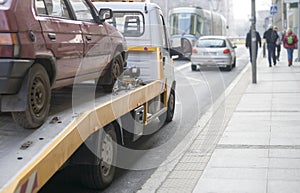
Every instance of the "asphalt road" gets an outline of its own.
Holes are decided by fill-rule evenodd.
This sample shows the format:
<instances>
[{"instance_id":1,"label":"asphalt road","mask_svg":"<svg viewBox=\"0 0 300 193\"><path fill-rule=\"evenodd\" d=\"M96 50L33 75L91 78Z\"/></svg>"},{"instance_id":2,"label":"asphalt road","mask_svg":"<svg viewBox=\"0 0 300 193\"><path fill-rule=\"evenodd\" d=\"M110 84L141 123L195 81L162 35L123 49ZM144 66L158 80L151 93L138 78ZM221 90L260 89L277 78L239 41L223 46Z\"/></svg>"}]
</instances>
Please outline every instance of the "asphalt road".
<instances>
[{"instance_id":1,"label":"asphalt road","mask_svg":"<svg viewBox=\"0 0 300 193\"><path fill-rule=\"evenodd\" d=\"M175 61L176 72L175 72L177 84L176 89L176 109L173 121L158 130L159 122L154 122L149 129L150 135L141 139L134 144L135 149L139 150L139 154L135 158L123 156L129 164L124 165L123 169L118 169L114 180L110 187L102 191L90 190L80 185L73 177L72 171L69 167L58 172L40 191L40 193L64 193L68 192L77 193L100 193L98 192L109 193L123 192L129 193L138 191L155 170L155 168L161 164L177 145L186 135L189 131L214 102L218 98L223 95L225 90L239 73L240 73L249 61L248 51L242 46L237 47L237 61L236 68L229 72L222 72L215 68L204 68L199 71L191 71L190 64L185 61Z\"/></svg>"}]
</instances>

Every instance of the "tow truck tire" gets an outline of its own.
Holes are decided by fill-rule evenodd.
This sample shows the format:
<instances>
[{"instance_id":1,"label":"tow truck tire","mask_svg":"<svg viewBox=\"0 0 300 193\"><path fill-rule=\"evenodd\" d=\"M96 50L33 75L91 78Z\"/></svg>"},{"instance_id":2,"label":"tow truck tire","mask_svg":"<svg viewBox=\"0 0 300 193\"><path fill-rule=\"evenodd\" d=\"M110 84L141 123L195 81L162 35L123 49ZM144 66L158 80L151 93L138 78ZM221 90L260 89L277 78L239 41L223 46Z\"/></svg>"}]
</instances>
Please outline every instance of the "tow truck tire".
<instances>
[{"instance_id":1,"label":"tow truck tire","mask_svg":"<svg viewBox=\"0 0 300 193\"><path fill-rule=\"evenodd\" d=\"M113 126L114 125L110 125L105 128L105 132L101 135L100 154L100 159L101 159L98 165L82 165L81 172L80 177L81 175L81 180L82 184L89 188L94 189L103 189L110 185L113 180L115 173L116 169L114 165L116 161L117 147L117 138L115 130Z\"/></svg>"},{"instance_id":2,"label":"tow truck tire","mask_svg":"<svg viewBox=\"0 0 300 193\"><path fill-rule=\"evenodd\" d=\"M34 129L40 127L45 121L48 116L50 105L51 91L49 77L44 67L40 64L36 63L32 67L29 72L28 76L29 80L28 85L28 95L27 99L26 110L22 112L12 112L12 116L15 122L24 128L30 129Z\"/></svg>"},{"instance_id":3,"label":"tow truck tire","mask_svg":"<svg viewBox=\"0 0 300 193\"><path fill-rule=\"evenodd\" d=\"M166 113L162 114L164 115L159 116L159 120L162 121L164 121L166 123L171 122L173 119L174 114L175 110L175 90L173 89L171 89L170 95L169 97L167 109Z\"/></svg>"},{"instance_id":4,"label":"tow truck tire","mask_svg":"<svg viewBox=\"0 0 300 193\"><path fill-rule=\"evenodd\" d=\"M175 90L173 89L171 89L170 95L169 97L167 110L166 117L166 122L171 122L173 119L174 114L175 110Z\"/></svg>"},{"instance_id":5,"label":"tow truck tire","mask_svg":"<svg viewBox=\"0 0 300 193\"><path fill-rule=\"evenodd\" d=\"M114 84L119 76L123 73L123 60L120 54L116 56L115 56L113 60L111 61L110 70L107 72L111 74L110 75L112 80L111 82L113 83L107 85L103 85L104 91L108 93L112 92L112 91Z\"/></svg>"}]
</instances>

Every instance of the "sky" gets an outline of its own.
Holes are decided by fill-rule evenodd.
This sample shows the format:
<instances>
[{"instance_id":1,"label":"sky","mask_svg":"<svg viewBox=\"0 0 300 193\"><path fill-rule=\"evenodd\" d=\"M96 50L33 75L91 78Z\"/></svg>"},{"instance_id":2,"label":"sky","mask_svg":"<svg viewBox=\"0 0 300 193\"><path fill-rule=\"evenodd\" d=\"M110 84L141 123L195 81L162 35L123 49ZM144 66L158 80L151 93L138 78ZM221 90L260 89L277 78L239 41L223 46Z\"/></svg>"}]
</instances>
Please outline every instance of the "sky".
<instances>
[{"instance_id":1,"label":"sky","mask_svg":"<svg viewBox=\"0 0 300 193\"><path fill-rule=\"evenodd\" d=\"M232 0L233 6L233 10L235 18L243 18L248 19L251 15L251 4L252 0ZM256 5L256 10L269 10L271 5L272 5L272 0L257 0L255 1Z\"/></svg>"}]
</instances>

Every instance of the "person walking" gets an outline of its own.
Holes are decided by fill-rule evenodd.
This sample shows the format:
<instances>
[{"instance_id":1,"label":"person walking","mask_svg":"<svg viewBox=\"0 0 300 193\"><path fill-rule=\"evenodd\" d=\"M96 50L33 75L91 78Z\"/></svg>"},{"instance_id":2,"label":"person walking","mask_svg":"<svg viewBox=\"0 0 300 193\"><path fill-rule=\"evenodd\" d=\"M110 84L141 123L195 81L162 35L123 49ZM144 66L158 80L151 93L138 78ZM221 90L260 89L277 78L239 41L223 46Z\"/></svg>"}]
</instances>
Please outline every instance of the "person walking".
<instances>
[{"instance_id":1,"label":"person walking","mask_svg":"<svg viewBox=\"0 0 300 193\"><path fill-rule=\"evenodd\" d=\"M274 67L276 64L275 47L277 38L278 38L278 34L274 31L272 25L269 25L267 31L264 32L263 36L264 40L265 38L267 43L268 57L269 67L272 67L272 59L273 61Z\"/></svg>"},{"instance_id":2,"label":"person walking","mask_svg":"<svg viewBox=\"0 0 300 193\"><path fill-rule=\"evenodd\" d=\"M277 61L279 61L281 49L282 35L283 34L279 31L277 26L274 26L274 31L277 33L278 37L275 44L276 44L275 47L275 54Z\"/></svg>"},{"instance_id":3,"label":"person walking","mask_svg":"<svg viewBox=\"0 0 300 193\"><path fill-rule=\"evenodd\" d=\"M251 34L251 29L250 29L246 36L246 40L245 44L246 48L250 49L249 50L250 57L250 61L252 64L252 49ZM255 55L257 59L258 49L258 44L261 49L261 37L259 33L260 32L255 31L256 35L256 55Z\"/></svg>"},{"instance_id":4,"label":"person walking","mask_svg":"<svg viewBox=\"0 0 300 193\"><path fill-rule=\"evenodd\" d=\"M283 40L284 48L286 48L287 49L288 63L289 68L292 64L293 60L293 52L296 47L297 41L298 43L298 39L296 35L296 34L293 33L292 29L289 28L284 36Z\"/></svg>"}]
</instances>

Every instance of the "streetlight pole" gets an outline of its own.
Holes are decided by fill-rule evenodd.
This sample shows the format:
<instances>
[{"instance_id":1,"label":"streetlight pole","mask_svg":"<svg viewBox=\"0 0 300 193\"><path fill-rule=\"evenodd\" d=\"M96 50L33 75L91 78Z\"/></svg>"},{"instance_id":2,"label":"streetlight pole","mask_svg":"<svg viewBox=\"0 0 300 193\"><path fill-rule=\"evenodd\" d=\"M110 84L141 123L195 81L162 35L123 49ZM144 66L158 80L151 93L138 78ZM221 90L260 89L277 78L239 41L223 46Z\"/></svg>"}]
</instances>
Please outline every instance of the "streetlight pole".
<instances>
[{"instance_id":1,"label":"streetlight pole","mask_svg":"<svg viewBox=\"0 0 300 193\"><path fill-rule=\"evenodd\" d=\"M275 13L273 13L272 16L272 26L276 25L275 24ZM272 1L272 7L276 6L275 5L275 1L273 0Z\"/></svg>"},{"instance_id":2,"label":"streetlight pole","mask_svg":"<svg viewBox=\"0 0 300 193\"><path fill-rule=\"evenodd\" d=\"M252 11L251 24L252 22L251 29L251 48L252 66L252 83L256 84L257 82L257 69L256 60L257 56L256 51L257 48L255 47L257 46L256 41L257 41L256 36L256 25L255 27L256 21L256 16L255 11L256 13L255 6L255 0L252 0L251 7L252 7Z\"/></svg>"}]
</instances>

